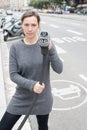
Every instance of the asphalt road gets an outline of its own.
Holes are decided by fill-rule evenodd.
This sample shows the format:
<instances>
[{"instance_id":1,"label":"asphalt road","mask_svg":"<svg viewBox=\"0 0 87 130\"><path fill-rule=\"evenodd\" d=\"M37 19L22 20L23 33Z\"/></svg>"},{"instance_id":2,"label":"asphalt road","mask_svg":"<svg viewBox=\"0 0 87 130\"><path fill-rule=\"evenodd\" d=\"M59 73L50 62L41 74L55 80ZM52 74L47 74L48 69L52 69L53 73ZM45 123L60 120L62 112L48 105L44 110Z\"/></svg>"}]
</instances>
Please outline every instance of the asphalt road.
<instances>
[{"instance_id":1,"label":"asphalt road","mask_svg":"<svg viewBox=\"0 0 87 130\"><path fill-rule=\"evenodd\" d=\"M40 30L43 31L48 31L52 40L53 40L59 55L62 61L63 61L64 69L62 74L57 74L51 70L52 94L53 93L54 100L53 109L50 115L49 124L49 130L86 130L87 128L87 59L87 27L86 25L87 21L79 20L78 18L76 19L78 20L59 17L54 17L46 16L41 15L41 25ZM31 116L30 119L32 130L37 130L37 126L35 118L35 116ZM5 43L8 45L8 50L10 46L12 41L12 40L16 40L12 38ZM84 16L79 16L82 17Z\"/></svg>"}]
</instances>

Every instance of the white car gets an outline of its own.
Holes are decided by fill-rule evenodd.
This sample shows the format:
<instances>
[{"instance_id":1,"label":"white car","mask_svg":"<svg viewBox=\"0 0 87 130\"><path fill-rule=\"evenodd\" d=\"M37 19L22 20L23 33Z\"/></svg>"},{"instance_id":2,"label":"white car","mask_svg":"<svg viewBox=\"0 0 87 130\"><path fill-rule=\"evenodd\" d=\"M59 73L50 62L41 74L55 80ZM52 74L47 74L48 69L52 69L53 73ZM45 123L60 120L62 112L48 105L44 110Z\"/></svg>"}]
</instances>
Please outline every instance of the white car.
<instances>
[{"instance_id":1,"label":"white car","mask_svg":"<svg viewBox=\"0 0 87 130\"><path fill-rule=\"evenodd\" d=\"M2 25L2 22L5 18L5 14L3 10L1 8L0 11L0 29Z\"/></svg>"}]
</instances>

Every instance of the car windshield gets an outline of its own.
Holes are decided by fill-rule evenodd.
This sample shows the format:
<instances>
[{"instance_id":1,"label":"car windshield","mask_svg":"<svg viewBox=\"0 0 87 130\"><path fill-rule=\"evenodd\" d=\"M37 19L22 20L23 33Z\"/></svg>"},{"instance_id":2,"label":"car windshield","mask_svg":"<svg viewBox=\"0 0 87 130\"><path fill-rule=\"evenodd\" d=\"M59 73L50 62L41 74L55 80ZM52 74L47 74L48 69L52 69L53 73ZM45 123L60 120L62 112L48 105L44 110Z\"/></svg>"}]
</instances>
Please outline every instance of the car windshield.
<instances>
[{"instance_id":1,"label":"car windshield","mask_svg":"<svg viewBox=\"0 0 87 130\"><path fill-rule=\"evenodd\" d=\"M0 17L4 17L5 15L4 10L0 9Z\"/></svg>"}]
</instances>

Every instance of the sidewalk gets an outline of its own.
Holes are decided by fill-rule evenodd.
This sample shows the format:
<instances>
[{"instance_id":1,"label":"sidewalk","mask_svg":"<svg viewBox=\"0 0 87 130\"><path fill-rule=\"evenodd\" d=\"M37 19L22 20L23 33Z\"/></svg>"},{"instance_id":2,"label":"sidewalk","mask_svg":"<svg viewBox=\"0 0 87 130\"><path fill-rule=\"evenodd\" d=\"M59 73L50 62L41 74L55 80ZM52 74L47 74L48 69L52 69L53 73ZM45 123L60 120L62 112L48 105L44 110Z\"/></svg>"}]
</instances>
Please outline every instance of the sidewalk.
<instances>
[{"instance_id":1,"label":"sidewalk","mask_svg":"<svg viewBox=\"0 0 87 130\"><path fill-rule=\"evenodd\" d=\"M2 116L3 115L6 108L6 100L5 93L4 84L3 73L2 68L2 64L1 51L1 43L0 44L0 120ZM0 38L0 43L1 41L1 40Z\"/></svg>"},{"instance_id":2,"label":"sidewalk","mask_svg":"<svg viewBox=\"0 0 87 130\"><path fill-rule=\"evenodd\" d=\"M8 61L9 55L8 48L6 43L4 41L3 43L3 38L1 30L0 31L0 121L1 119L1 118L3 115L6 109L6 107L15 91L15 84L10 80L9 75L9 67L8 69L9 65ZM22 129L23 130L31 130L30 123L29 124L29 119L28 119ZM23 115L18 122L16 124L12 130L17 130L17 129L24 117Z\"/></svg>"}]
</instances>

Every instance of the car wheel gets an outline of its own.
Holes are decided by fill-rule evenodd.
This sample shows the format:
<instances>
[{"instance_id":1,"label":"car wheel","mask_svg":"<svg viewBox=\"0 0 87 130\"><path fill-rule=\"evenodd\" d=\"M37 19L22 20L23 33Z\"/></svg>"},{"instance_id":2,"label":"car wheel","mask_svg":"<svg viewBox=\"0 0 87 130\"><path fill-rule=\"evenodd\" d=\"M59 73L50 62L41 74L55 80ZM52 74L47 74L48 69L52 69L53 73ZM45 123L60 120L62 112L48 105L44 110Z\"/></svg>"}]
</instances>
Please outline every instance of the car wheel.
<instances>
[{"instance_id":1,"label":"car wheel","mask_svg":"<svg viewBox=\"0 0 87 130\"><path fill-rule=\"evenodd\" d=\"M5 31L3 35L4 35L4 41L7 41L8 37L8 32Z\"/></svg>"}]
</instances>

